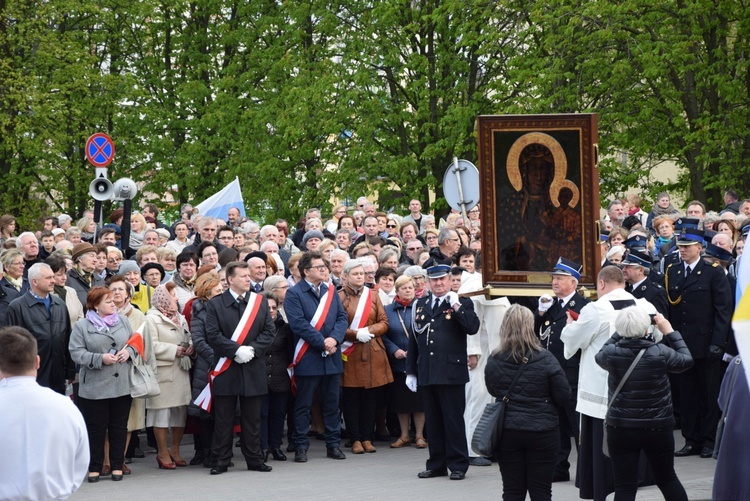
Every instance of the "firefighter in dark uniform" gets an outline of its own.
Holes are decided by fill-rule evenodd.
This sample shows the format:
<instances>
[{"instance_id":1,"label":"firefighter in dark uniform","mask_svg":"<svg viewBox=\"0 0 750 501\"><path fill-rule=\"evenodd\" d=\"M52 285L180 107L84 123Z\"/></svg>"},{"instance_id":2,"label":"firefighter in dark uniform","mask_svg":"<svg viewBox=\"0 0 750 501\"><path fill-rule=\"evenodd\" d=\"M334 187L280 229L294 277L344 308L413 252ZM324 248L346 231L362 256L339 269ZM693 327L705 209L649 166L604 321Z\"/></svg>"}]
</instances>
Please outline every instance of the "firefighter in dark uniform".
<instances>
[{"instance_id":1,"label":"firefighter in dark uniform","mask_svg":"<svg viewBox=\"0 0 750 501\"><path fill-rule=\"evenodd\" d=\"M711 264L701 258L703 235L702 230L684 229L677 241L681 259L680 263L669 265L665 273L665 286L668 296L671 323L682 335L694 359L694 366L686 372L677 375L676 380L680 395L694 395L694 398L681 398L682 433L687 443L674 454L679 457L699 454L703 459L712 457L716 430L720 414L717 402L721 380L721 362L731 326L732 293L724 270L716 263Z\"/></svg>"},{"instance_id":2,"label":"firefighter in dark uniform","mask_svg":"<svg viewBox=\"0 0 750 501\"><path fill-rule=\"evenodd\" d=\"M426 269L431 293L414 301L412 308L413 331L415 335L410 337L406 361L406 385L413 391L417 391L417 384L422 388L428 437L429 457L426 463L426 469L418 474L418 478L430 478L450 475L451 480L462 480L469 466L468 451L463 414L465 409L465 384L469 381L466 336L476 334L480 325L480 321L474 310L471 299L459 297L450 287L450 267L446 265L436 265Z\"/></svg>"},{"instance_id":3,"label":"firefighter in dark uniform","mask_svg":"<svg viewBox=\"0 0 750 501\"><path fill-rule=\"evenodd\" d=\"M552 288L555 298L545 295L540 298L534 318L535 324L535 331L541 340L542 346L553 354L563 369L571 388L571 399L564 408L559 409L559 428L561 444L556 463L553 481L568 481L570 464L568 460L571 450L571 436L577 448L579 435L579 414L575 411L580 359L580 351L567 361L564 356L564 346L559 336L567 321L566 311L578 313L590 301L576 291L581 274L582 266L561 257L552 272Z\"/></svg>"},{"instance_id":4,"label":"firefighter in dark uniform","mask_svg":"<svg viewBox=\"0 0 750 501\"><path fill-rule=\"evenodd\" d=\"M652 266L652 261L648 255L633 249L628 254L621 264L624 277L626 281L626 291L630 292L634 297L645 299L655 307L658 312L669 319L669 310L666 291L660 284L652 282L649 276Z\"/></svg>"}]
</instances>

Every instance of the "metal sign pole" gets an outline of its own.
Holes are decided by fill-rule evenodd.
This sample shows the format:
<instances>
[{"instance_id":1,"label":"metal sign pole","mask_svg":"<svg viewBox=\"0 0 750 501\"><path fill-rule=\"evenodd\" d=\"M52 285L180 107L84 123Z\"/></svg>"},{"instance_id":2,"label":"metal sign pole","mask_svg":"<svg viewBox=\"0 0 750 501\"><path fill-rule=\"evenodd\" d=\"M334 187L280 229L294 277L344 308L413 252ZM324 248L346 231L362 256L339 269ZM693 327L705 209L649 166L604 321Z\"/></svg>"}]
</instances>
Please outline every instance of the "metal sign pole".
<instances>
[{"instance_id":1,"label":"metal sign pole","mask_svg":"<svg viewBox=\"0 0 750 501\"><path fill-rule=\"evenodd\" d=\"M459 197L459 203L461 207L461 211L463 216L464 226L468 225L468 218L466 210L466 202L464 199L462 186L460 172L461 171L458 159L455 155L453 158L453 170L455 174L457 181L457 186Z\"/></svg>"}]
</instances>

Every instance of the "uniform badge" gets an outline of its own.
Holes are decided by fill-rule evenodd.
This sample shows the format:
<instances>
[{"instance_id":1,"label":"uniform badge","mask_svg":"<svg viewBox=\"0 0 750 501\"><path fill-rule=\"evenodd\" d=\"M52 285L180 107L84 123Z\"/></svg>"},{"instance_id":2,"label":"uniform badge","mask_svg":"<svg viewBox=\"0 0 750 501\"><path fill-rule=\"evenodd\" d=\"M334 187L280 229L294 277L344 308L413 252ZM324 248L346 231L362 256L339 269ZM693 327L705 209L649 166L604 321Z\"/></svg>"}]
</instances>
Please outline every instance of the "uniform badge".
<instances>
[{"instance_id":1,"label":"uniform badge","mask_svg":"<svg viewBox=\"0 0 750 501\"><path fill-rule=\"evenodd\" d=\"M647 289L646 285L643 285L641 288L642 291L646 291Z\"/></svg>"},{"instance_id":2,"label":"uniform badge","mask_svg":"<svg viewBox=\"0 0 750 501\"><path fill-rule=\"evenodd\" d=\"M452 314L448 313L445 318L448 320L452 319L451 318L451 315Z\"/></svg>"},{"instance_id":3,"label":"uniform badge","mask_svg":"<svg viewBox=\"0 0 750 501\"><path fill-rule=\"evenodd\" d=\"M551 323L549 322L551 321L547 320L544 325L547 326Z\"/></svg>"},{"instance_id":4,"label":"uniform badge","mask_svg":"<svg viewBox=\"0 0 750 501\"><path fill-rule=\"evenodd\" d=\"M569 302L570 307L576 306L574 305L576 304L574 300L573 300Z\"/></svg>"},{"instance_id":5,"label":"uniform badge","mask_svg":"<svg viewBox=\"0 0 750 501\"><path fill-rule=\"evenodd\" d=\"M700 275L701 273L701 271L699 271L698 270L697 275Z\"/></svg>"}]
</instances>

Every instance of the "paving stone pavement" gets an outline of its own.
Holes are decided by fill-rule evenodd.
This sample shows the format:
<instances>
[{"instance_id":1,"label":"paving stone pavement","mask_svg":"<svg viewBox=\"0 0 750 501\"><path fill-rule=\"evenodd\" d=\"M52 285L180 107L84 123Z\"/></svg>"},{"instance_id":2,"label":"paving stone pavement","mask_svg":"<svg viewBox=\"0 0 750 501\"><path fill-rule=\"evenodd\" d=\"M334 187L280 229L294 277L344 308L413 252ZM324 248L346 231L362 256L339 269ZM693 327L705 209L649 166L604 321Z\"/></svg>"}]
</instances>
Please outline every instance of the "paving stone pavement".
<instances>
[{"instance_id":1,"label":"paving stone pavement","mask_svg":"<svg viewBox=\"0 0 750 501\"><path fill-rule=\"evenodd\" d=\"M464 481L451 481L447 478L419 479L415 475L424 468L427 451L414 448L390 449L387 442L376 442L378 453L354 455L347 449L341 449L347 454L347 460L339 461L326 458L323 442L312 440L308 463L293 463L293 453L285 463L268 459L273 471L269 473L248 472L238 448L234 448L235 466L220 476L209 476L209 470L202 467L190 467L173 470L158 470L154 453L146 452L146 459L136 459L129 465L133 473L117 484L106 478L95 484L85 483L70 499L74 501L132 501L161 499L185 501L198 500L292 500L301 498L307 500L410 500L453 501L465 498L487 500L502 499L502 484L497 464L487 467L471 467ZM675 459L677 473L691 500L710 500L716 460L693 457ZM552 484L553 500L579 500L573 481ZM638 489L637 501L663 500L657 486ZM187 435L181 449L184 459L189 460L194 454ZM683 440L676 431L676 444L682 444Z\"/></svg>"}]
</instances>

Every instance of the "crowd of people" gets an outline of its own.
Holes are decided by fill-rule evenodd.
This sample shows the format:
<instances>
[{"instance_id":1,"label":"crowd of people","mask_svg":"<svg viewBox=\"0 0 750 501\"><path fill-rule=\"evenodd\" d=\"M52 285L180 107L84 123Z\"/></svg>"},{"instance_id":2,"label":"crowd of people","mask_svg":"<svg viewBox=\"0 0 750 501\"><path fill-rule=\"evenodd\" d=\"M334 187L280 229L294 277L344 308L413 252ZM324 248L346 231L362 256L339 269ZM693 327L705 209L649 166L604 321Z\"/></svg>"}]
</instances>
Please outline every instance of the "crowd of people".
<instances>
[{"instance_id":1,"label":"crowd of people","mask_svg":"<svg viewBox=\"0 0 750 501\"><path fill-rule=\"evenodd\" d=\"M39 226L17 235L14 216L0 216L0 326L24 327L35 338L39 361L37 384L73 397L84 418L89 442L88 481L122 480L133 457L143 457L138 431L146 429L160 470L202 465L218 476L231 468L235 438L250 471L271 472L269 460L307 462L311 437L325 441L327 458L345 460L344 448L354 454L376 453L378 441L389 440L389 448L428 448L426 468L418 477L464 479L469 466L490 466L491 460L468 450L474 425L491 396L503 398L517 371L522 384L510 400L504 432L496 454L502 474L505 499L550 499L552 482L569 480L571 441L578 450L577 484L583 499L602 499L615 490L618 499L634 499L636 486L655 482L669 500L686 498L673 469L673 455L712 457L719 414L717 399L726 361L736 353L730 326L736 265L750 226L750 200L740 202L731 190L720 214L707 212L702 202L689 202L685 215L673 207L667 193L658 195L651 213L641 210L638 196L612 201L601 223L602 271L597 278L598 300L591 302L577 292L582 266L561 256L551 275L554 296L542 295L534 308L505 304L503 325L487 324L464 293L482 288L480 206L437 220L412 199L407 216L382 212L363 196L354 211L335 205L329 220L312 208L294 226L281 218L265 226L243 217L232 207L223 218L200 215L191 205L183 205L180 219L167 226L153 203L130 215L116 208L99 227L89 210L76 224L65 214L42 218ZM138 360L152 367L159 381L160 395L131 399L127 367ZM631 404L659 408L657 415L635 420L622 409ZM187 461L179 452L184 433L194 435L194 457ZM672 407L685 437L684 447L674 452ZM641 371L622 377L639 349L647 350ZM660 384L658 402L645 402L643 381ZM621 380L625 380L618 406L606 405ZM632 310L657 318L656 330ZM612 445L611 460L601 453L605 441ZM642 449L650 462L638 461Z\"/></svg>"}]
</instances>

